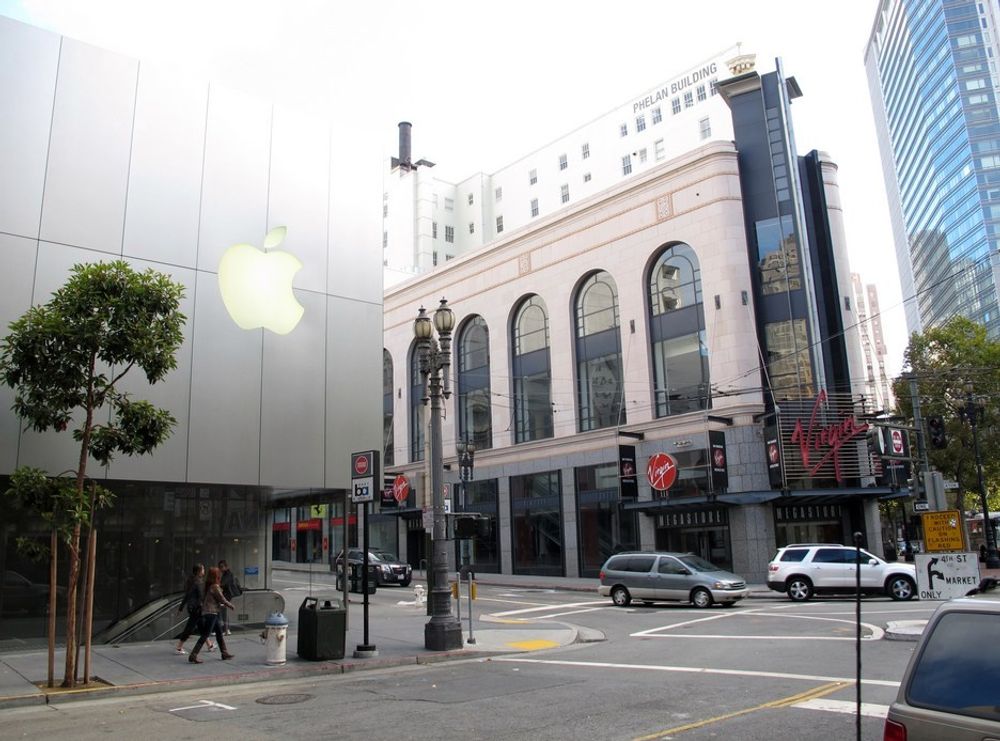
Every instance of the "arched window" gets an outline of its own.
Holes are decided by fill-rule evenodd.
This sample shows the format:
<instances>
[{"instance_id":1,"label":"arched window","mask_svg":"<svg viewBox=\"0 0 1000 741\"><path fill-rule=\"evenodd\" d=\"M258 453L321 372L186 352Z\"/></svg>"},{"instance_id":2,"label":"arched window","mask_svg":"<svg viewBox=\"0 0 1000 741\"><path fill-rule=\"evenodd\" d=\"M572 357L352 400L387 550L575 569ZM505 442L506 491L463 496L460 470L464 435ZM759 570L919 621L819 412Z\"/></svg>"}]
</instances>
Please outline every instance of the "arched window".
<instances>
[{"instance_id":1,"label":"arched window","mask_svg":"<svg viewBox=\"0 0 1000 741\"><path fill-rule=\"evenodd\" d=\"M653 372L655 416L662 417L709 408L709 372L699 267L697 257L691 247L685 244L678 244L665 250L655 263L649 277L650 335Z\"/></svg>"},{"instance_id":2,"label":"arched window","mask_svg":"<svg viewBox=\"0 0 1000 741\"><path fill-rule=\"evenodd\" d=\"M394 436L393 413L393 364L391 354L383 348L383 439L384 443L383 452L383 465L394 465Z\"/></svg>"},{"instance_id":3,"label":"arched window","mask_svg":"<svg viewBox=\"0 0 1000 741\"><path fill-rule=\"evenodd\" d=\"M582 432L626 423L626 417L623 402L622 366L617 291L613 279L606 271L593 273L578 289L575 305L578 412L578 428Z\"/></svg>"},{"instance_id":4,"label":"arched window","mask_svg":"<svg viewBox=\"0 0 1000 741\"><path fill-rule=\"evenodd\" d=\"M458 439L474 443L477 449L492 448L492 433L489 354L489 335L486 323L480 316L474 316L464 324L458 336Z\"/></svg>"},{"instance_id":5,"label":"arched window","mask_svg":"<svg viewBox=\"0 0 1000 741\"><path fill-rule=\"evenodd\" d=\"M415 462L424 460L426 423L426 408L422 400L424 395L423 380L420 370L420 359L417 345L415 342L410 352L409 371L410 386L409 395L410 408L409 423L410 461Z\"/></svg>"},{"instance_id":6,"label":"arched window","mask_svg":"<svg viewBox=\"0 0 1000 741\"><path fill-rule=\"evenodd\" d=\"M512 353L514 422L515 426L515 442L519 443L552 437L553 431L551 396L551 375L547 311L540 297L533 295L522 301L515 312L512 327Z\"/></svg>"}]
</instances>

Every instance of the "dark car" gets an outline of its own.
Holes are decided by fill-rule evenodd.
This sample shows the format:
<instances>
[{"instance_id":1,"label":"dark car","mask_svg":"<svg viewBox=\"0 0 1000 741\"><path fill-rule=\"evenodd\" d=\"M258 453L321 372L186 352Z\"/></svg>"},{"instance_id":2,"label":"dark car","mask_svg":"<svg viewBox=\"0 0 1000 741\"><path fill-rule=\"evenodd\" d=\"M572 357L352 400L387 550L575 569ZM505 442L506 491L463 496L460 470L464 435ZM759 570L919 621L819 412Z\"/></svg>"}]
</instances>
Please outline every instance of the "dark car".
<instances>
[{"instance_id":1,"label":"dark car","mask_svg":"<svg viewBox=\"0 0 1000 741\"><path fill-rule=\"evenodd\" d=\"M411 583L412 577L412 567L408 564L402 562L393 554L386 551L371 549L369 553L369 575L375 577L378 586L397 585L405 587ZM348 549L348 565L361 567L363 561L364 550L360 549ZM337 555L336 563L338 567L342 564L343 552Z\"/></svg>"}]
</instances>

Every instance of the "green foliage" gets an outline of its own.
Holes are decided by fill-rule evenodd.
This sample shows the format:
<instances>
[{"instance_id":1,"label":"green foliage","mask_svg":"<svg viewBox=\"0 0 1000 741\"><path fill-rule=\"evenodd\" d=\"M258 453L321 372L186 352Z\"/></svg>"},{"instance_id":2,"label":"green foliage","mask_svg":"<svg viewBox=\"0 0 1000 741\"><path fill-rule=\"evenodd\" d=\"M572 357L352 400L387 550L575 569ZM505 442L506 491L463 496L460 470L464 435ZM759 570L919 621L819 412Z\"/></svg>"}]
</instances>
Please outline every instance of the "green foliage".
<instances>
[{"instance_id":1,"label":"green foliage","mask_svg":"<svg viewBox=\"0 0 1000 741\"><path fill-rule=\"evenodd\" d=\"M947 445L941 450L932 449L926 437L929 463L947 477L958 481L966 499L966 508L978 509L978 482L972 431L964 413L968 400L967 384L971 384L975 402L983 401L977 423L980 452L991 510L1000 504L1000 366L1000 342L987 338L986 328L963 317L954 317L943 325L912 336L904 357L904 364L916 378L922 418L939 415L943 418ZM893 382L900 414L912 420L913 413L909 381L906 374Z\"/></svg>"},{"instance_id":2,"label":"green foliage","mask_svg":"<svg viewBox=\"0 0 1000 741\"><path fill-rule=\"evenodd\" d=\"M11 475L10 486L5 493L8 507L15 512L29 513L41 519L49 530L55 530L60 540L68 543L77 522L88 528L93 514L89 507L89 501L82 501L78 495L75 475L50 477L43 470L28 466L21 466ZM17 538L18 548L24 555L36 558L48 553L47 546L41 546L28 538ZM111 504L115 495L108 489L92 483L95 500L95 511Z\"/></svg>"}]
</instances>

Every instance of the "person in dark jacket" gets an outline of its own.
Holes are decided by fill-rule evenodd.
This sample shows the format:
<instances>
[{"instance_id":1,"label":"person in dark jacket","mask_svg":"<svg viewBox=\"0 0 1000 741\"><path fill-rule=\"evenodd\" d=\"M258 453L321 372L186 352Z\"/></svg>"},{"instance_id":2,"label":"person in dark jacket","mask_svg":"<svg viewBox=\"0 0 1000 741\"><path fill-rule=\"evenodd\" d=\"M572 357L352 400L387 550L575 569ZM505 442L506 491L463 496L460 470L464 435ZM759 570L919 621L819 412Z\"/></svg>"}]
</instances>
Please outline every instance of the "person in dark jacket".
<instances>
[{"instance_id":1,"label":"person in dark jacket","mask_svg":"<svg viewBox=\"0 0 1000 741\"><path fill-rule=\"evenodd\" d=\"M192 571L185 584L184 591L184 596L178 608L179 613L187 612L188 617L184 627L178 638L175 653L181 655L185 654L184 643L189 638L197 631L201 614L201 606L204 596L205 569L203 564L198 563L193 566ZM214 650L214 646L209 640L208 651Z\"/></svg>"},{"instance_id":2,"label":"person in dark jacket","mask_svg":"<svg viewBox=\"0 0 1000 741\"><path fill-rule=\"evenodd\" d=\"M220 570L216 567L212 567L208 571L205 583L204 598L202 602L202 613L200 623L201 635L188 659L192 663L203 663L198 656L209 635L214 631L221 654L221 659L226 660L234 658L233 654L229 653L218 619L218 613L224 607L235 609L234 605L225 598L220 587Z\"/></svg>"},{"instance_id":3,"label":"person in dark jacket","mask_svg":"<svg viewBox=\"0 0 1000 741\"><path fill-rule=\"evenodd\" d=\"M242 594L242 588L234 574L230 569L226 560L219 560L218 565L221 576L220 586L223 594L227 600L231 600ZM226 635L231 635L228 609L222 608L220 612L219 620L222 632Z\"/></svg>"}]
</instances>

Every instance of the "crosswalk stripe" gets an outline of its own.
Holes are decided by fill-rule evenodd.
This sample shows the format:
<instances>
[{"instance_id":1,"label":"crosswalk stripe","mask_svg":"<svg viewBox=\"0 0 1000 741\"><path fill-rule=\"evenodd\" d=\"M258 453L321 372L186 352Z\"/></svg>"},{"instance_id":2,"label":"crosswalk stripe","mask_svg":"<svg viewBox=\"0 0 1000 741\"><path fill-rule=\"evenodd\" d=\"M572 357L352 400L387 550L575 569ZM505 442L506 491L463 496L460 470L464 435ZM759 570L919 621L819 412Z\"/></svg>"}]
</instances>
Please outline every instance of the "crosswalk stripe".
<instances>
[{"instance_id":1,"label":"crosswalk stripe","mask_svg":"<svg viewBox=\"0 0 1000 741\"><path fill-rule=\"evenodd\" d=\"M791 707L849 714L855 714L857 710L857 704L853 701L845 701L820 698L816 698L793 704ZM868 717L885 718L889 709L888 705L861 702L861 714Z\"/></svg>"}]
</instances>

